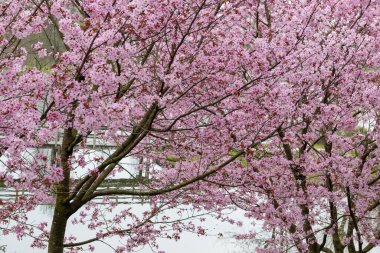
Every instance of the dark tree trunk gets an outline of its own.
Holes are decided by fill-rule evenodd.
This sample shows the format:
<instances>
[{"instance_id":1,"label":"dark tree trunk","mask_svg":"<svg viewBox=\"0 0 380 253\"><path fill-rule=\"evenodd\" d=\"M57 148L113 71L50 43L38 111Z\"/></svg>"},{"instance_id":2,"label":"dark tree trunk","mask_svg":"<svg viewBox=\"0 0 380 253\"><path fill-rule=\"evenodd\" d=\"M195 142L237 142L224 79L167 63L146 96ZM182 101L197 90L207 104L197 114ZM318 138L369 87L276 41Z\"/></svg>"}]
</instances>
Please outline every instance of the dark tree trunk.
<instances>
[{"instance_id":1,"label":"dark tree trunk","mask_svg":"<svg viewBox=\"0 0 380 253\"><path fill-rule=\"evenodd\" d=\"M48 249L48 253L63 253L64 247L63 247L66 228L67 222L67 214L66 207L56 204L54 212L53 220L51 226L51 231L49 241Z\"/></svg>"},{"instance_id":2,"label":"dark tree trunk","mask_svg":"<svg viewBox=\"0 0 380 253\"><path fill-rule=\"evenodd\" d=\"M54 214L51 226L50 235L48 246L48 253L63 253L64 247L64 240L67 222L69 217L68 209L69 205L65 203L67 198L69 197L70 183L70 163L69 159L72 154L72 150L70 150L70 147L73 143L75 139L75 135L73 129L66 129L63 136L62 145L60 156L60 164L62 168L64 177L62 181L57 184L55 188L56 192L56 198Z\"/></svg>"}]
</instances>

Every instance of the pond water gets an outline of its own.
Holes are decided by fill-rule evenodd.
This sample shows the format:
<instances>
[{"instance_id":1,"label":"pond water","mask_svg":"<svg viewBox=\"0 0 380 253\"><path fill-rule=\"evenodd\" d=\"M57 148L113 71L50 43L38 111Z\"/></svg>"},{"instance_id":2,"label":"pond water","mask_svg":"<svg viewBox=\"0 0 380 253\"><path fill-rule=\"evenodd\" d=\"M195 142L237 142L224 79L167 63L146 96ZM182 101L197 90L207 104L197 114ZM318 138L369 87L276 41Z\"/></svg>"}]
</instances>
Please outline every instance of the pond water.
<instances>
[{"instance_id":1,"label":"pond water","mask_svg":"<svg viewBox=\"0 0 380 253\"><path fill-rule=\"evenodd\" d=\"M208 217L201 225L207 229L208 236L201 236L188 232L181 233L181 239L177 241L166 239L158 239L160 247L159 249L169 253L229 253L241 252L235 250L237 244L231 238L233 234L242 232L242 228L228 223L222 223L212 218ZM0 250L2 245L6 245L6 253L38 253L47 252L47 250L35 249L30 247L32 240L30 237L24 237L22 241L18 241L16 237L11 235L4 237L0 230ZM43 221L50 222L53 214L53 206L45 205L41 205L28 214L29 222L36 224ZM72 235L78 238L78 241L86 240L95 236L85 225L72 225L70 221L66 232L66 236ZM141 204L140 200L124 198L118 198L119 203L116 208L120 210L124 208L133 207L135 213L141 213L149 207L145 204ZM124 178L130 178L130 175L136 173L133 168L139 162L135 159L129 157L124 159L121 163L124 167L125 171L120 172L112 178L117 179ZM19 194L29 194L26 192L16 192L11 189L0 188L0 199L5 199L14 198ZM95 253L111 253L115 251L101 242L97 242L93 244L96 248ZM84 168L78 168L72 173L74 178L79 178L89 170L94 168L89 164ZM113 247L121 246L119 237L115 237L106 241ZM137 250L138 252L145 253L150 253L155 252L148 246ZM244 219L242 212L236 212L230 215L232 215L240 219ZM97 150L88 156L89 159L94 156L99 155ZM50 150L39 149L38 152L45 152L49 155ZM219 232L223 234L223 238L218 237ZM6 169L0 165L0 171ZM28 154L37 150L32 149ZM106 152L102 150L103 154Z\"/></svg>"},{"instance_id":2,"label":"pond water","mask_svg":"<svg viewBox=\"0 0 380 253\"><path fill-rule=\"evenodd\" d=\"M181 233L181 239L177 241L166 239L158 239L160 247L159 250L163 250L167 253L231 253L241 253L237 249L237 243L231 238L233 234L242 232L242 228L228 223L223 223L212 218L206 216L206 221L202 223L202 226L208 229L206 233L210 234L206 236L201 236L188 232ZM18 241L16 237L11 235L5 237L0 235L0 245L6 245L6 253L40 253L47 252L47 249L34 249L30 247L32 240L30 237L24 237L22 241ZM36 224L43 221L50 221L53 214L53 206L49 205L41 205L29 214L29 222ZM88 239L95 236L85 225L73 225L69 221L66 235L73 235L77 237L79 241ZM147 204L139 203L135 200L131 202L126 199L119 199L120 202L115 209L116 212L128 207L132 207L135 213L143 212L148 206ZM94 243L96 253L111 253L115 251L108 246L100 242ZM4 190L0 192L0 198L11 198L15 196L15 192L10 190L6 191ZM116 247L121 245L119 236L106 240L111 246ZM135 250L141 253L148 253L157 252L157 249L153 249L148 246ZM235 211L230 216L244 220L244 216L241 212ZM224 235L222 238L218 237L219 232ZM166 214L170 215L170 212L175 212L175 210L170 210ZM200 224L196 220L194 224Z\"/></svg>"}]
</instances>

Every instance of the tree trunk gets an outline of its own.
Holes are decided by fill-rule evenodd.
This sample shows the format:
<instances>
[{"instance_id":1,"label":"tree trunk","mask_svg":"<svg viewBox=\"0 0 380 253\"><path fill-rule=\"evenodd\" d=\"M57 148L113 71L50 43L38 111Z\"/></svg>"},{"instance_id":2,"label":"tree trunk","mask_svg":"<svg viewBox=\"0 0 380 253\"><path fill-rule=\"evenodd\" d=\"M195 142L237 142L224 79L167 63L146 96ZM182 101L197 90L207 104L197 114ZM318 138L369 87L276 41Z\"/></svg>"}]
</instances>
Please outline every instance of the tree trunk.
<instances>
[{"instance_id":1,"label":"tree trunk","mask_svg":"<svg viewBox=\"0 0 380 253\"><path fill-rule=\"evenodd\" d=\"M60 162L63 172L63 180L57 184L55 188L56 192L56 199L53 219L51 225L50 236L48 244L48 253L63 253L64 247L63 247L66 228L67 222L69 217L68 210L69 205L64 201L69 197L70 183L70 163L69 159L72 154L72 150L69 149L71 145L75 139L75 135L73 129L66 129L63 136L62 145L60 156Z\"/></svg>"},{"instance_id":2,"label":"tree trunk","mask_svg":"<svg viewBox=\"0 0 380 253\"><path fill-rule=\"evenodd\" d=\"M56 204L54 212L53 220L51 225L51 229L48 248L48 253L63 253L64 247L63 247L66 228L67 222L67 214L66 207L62 206L63 205Z\"/></svg>"}]
</instances>

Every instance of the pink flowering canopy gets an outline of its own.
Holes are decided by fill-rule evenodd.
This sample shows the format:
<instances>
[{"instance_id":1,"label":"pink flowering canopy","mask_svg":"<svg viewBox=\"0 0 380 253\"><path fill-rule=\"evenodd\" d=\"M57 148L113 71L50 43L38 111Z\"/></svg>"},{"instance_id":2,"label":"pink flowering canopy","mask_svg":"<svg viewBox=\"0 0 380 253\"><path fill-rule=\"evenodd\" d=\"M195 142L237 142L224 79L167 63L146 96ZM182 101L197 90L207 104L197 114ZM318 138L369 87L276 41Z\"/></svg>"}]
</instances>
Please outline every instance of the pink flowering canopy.
<instances>
[{"instance_id":1,"label":"pink flowering canopy","mask_svg":"<svg viewBox=\"0 0 380 253\"><path fill-rule=\"evenodd\" d=\"M149 243L158 248L156 239L162 237L178 240L182 231L188 230L203 235L208 228L199 227L181 213L211 213L220 220L241 224L225 215L225 210L237 208L243 210L253 224L243 224L250 233L235 235L239 239L260 239L255 252L367 253L380 244L380 114L380 0L294 0L166 0L5 0L0 3L0 151L2 164L0 178L7 188L26 190L29 194L13 199L0 199L0 223L3 234L15 233L20 240L27 235L35 237L32 247L48 248L49 253L94 250L94 242L116 236L122 238L115 252L129 252ZM36 224L29 223L28 214L40 204L55 203L54 220ZM76 235L65 233L67 222L86 225L96 236L85 241L76 240ZM145 197L149 204L144 212L127 205L119 206L114 196ZM118 176L133 181L133 188L106 189L102 186L108 179ZM126 165L127 158L134 158L139 164ZM150 177L142 177L142 171L148 168ZM177 216L165 215L173 209L177 210ZM95 150L109 147L109 152Z\"/></svg>"}]
</instances>

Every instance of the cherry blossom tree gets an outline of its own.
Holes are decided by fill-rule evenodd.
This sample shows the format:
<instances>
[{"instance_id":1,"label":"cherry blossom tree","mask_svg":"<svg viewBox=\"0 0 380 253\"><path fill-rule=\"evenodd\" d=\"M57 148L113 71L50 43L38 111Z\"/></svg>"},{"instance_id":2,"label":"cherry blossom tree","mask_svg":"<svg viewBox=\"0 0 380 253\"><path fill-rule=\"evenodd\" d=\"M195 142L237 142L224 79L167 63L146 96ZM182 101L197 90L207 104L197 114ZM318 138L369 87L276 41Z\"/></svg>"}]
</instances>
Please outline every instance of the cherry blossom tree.
<instances>
[{"instance_id":1,"label":"cherry blossom tree","mask_svg":"<svg viewBox=\"0 0 380 253\"><path fill-rule=\"evenodd\" d=\"M270 233L257 252L342 252L347 248L350 253L367 253L380 243L379 216L379 124L380 2L376 0L325 1L311 0L284 1L262 0L172 0L166 1L134 0L15 0L1 2L0 43L1 131L0 150L4 167L0 176L7 187L27 190L30 194L11 200L1 200L0 220L3 225L3 233L14 233L21 239L26 235L35 237L34 247L48 247L48 253L74 252L85 249L94 250L92 243L114 236L124 238L123 244L115 248L115 252L128 252L139 246L155 242L158 237L178 239L182 231L189 230L203 235L206 231L181 217L166 217L163 211L177 207L216 215L222 220L236 222L223 215L223 210L234 207L245 210L247 217L263 222L263 229ZM141 214L128 207L114 213L117 204L111 196L136 196L148 198L150 207ZM40 204L53 202L55 206L53 221L31 225L26 214ZM97 236L81 242L66 233L67 222L86 224ZM105 180L127 171L133 188L104 189ZM100 155L92 155L90 139L98 140L114 148ZM125 166L125 160L129 157L139 160L139 165ZM145 166L150 166L150 179L140 177ZM236 236L245 239L263 235L253 232ZM110 212L110 218L100 219L101 211ZM94 200L100 198L105 207L101 209ZM53 147L51 153L41 152L42 148Z\"/></svg>"}]
</instances>

